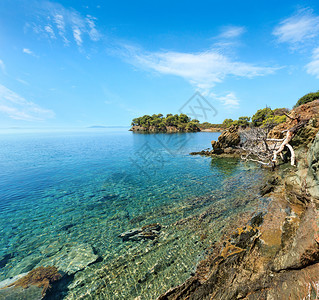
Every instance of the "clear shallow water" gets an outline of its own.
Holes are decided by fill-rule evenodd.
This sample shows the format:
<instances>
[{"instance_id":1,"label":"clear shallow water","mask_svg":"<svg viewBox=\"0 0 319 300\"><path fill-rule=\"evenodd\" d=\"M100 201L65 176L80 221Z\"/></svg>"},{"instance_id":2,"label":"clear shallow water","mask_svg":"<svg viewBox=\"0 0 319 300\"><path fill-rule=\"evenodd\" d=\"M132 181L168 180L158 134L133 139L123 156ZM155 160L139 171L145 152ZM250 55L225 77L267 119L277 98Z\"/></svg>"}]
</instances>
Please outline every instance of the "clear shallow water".
<instances>
[{"instance_id":1,"label":"clear shallow water","mask_svg":"<svg viewBox=\"0 0 319 300\"><path fill-rule=\"evenodd\" d=\"M190 269L195 267L200 258L197 253L202 253L213 239L218 238L218 234L224 223L237 212L253 208L257 196L252 186L264 176L260 169L245 165L235 159L214 159L187 155L192 151L198 151L209 147L211 139L217 139L219 133L151 134L135 134L127 131L92 130L85 132L0 135L0 260L11 255L0 271L0 280L28 271L41 264L49 264L56 254L64 251L66 246L79 247L84 244L89 245L100 258L98 262L75 274L75 278L62 297L73 299L84 297L115 299L132 299L140 295L146 299L151 299L171 286L181 283L190 275ZM158 221L167 228L162 231L159 245L153 245L151 241L123 243L118 235L127 230ZM215 203L219 203L204 229L202 224L196 233L190 223L175 230L174 222L203 211ZM209 231L212 240L194 244L199 234L206 233L209 226L216 228ZM155 276L145 276L159 261L165 262ZM173 262L167 265L167 256L174 256ZM131 259L137 255L140 260L140 264ZM244 201L238 204L238 199L248 199L250 203ZM183 264L177 259L183 255ZM110 278L110 268L115 276ZM98 282L96 275L104 280Z\"/></svg>"}]
</instances>

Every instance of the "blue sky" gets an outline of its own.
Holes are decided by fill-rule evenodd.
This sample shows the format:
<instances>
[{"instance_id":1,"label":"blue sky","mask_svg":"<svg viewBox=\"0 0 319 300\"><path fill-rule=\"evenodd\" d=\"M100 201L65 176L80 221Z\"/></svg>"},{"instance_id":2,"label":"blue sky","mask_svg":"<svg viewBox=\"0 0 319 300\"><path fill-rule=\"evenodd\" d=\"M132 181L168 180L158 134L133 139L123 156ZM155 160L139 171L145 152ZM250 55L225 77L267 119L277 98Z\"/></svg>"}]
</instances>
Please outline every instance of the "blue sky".
<instances>
[{"instance_id":1,"label":"blue sky","mask_svg":"<svg viewBox=\"0 0 319 300\"><path fill-rule=\"evenodd\" d=\"M132 118L145 114L162 113L177 113L197 90L219 113L200 117L201 121L217 123L229 117L235 119L241 116L250 116L258 109L267 106L292 108L298 99L306 93L319 90L319 1L150 1L27 1L1 0L0 5L0 128L20 127L24 128L85 127L93 125L130 125Z\"/></svg>"}]
</instances>

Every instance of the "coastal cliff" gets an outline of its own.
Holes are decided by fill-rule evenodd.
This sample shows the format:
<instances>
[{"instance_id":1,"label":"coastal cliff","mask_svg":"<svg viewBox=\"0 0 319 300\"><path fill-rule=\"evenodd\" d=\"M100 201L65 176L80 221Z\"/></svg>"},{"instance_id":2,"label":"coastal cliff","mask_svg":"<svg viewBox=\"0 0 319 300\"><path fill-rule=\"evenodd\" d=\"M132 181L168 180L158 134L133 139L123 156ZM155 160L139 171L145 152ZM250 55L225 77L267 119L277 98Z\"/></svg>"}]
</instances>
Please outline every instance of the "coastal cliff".
<instances>
[{"instance_id":1,"label":"coastal cliff","mask_svg":"<svg viewBox=\"0 0 319 300\"><path fill-rule=\"evenodd\" d=\"M265 214L260 214L251 219L240 222L235 230L231 228L228 234L215 246L214 253L201 262L198 266L195 274L183 284L168 291L157 299L159 300L186 299L317 299L319 295L318 287L319 279L319 196L318 190L319 182L318 162L319 152L319 136L318 134L309 149L303 148L298 150L298 157L303 159L297 169L291 168L281 170L274 175L273 179L267 182L262 192L272 199Z\"/></svg>"},{"instance_id":2,"label":"coastal cliff","mask_svg":"<svg viewBox=\"0 0 319 300\"><path fill-rule=\"evenodd\" d=\"M282 163L260 190L260 195L271 198L267 209L252 218L243 218L234 225L228 227L224 236L219 242L214 245L214 251L198 264L195 274L182 284L169 290L157 300L200 299L318 299L319 295L319 159L318 111L319 103L315 101L297 108L293 112L308 120L307 124L300 131L291 142L295 148L297 167ZM231 145L227 141L237 141L236 128L232 128L213 144L213 150L202 153L195 153L209 155L224 154L226 149L233 148L236 152L236 142ZM292 123L293 118L275 127L271 134L279 137L283 129Z\"/></svg>"}]
</instances>

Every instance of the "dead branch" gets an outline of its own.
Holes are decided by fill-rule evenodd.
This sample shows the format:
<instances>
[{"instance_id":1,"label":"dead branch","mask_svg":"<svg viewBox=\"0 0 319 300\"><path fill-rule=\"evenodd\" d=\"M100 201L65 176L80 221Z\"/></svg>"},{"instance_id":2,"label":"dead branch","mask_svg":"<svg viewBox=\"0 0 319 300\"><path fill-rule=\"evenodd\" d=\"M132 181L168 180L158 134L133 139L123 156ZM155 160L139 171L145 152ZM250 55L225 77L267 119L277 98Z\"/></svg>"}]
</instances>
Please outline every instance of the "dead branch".
<instances>
[{"instance_id":1,"label":"dead branch","mask_svg":"<svg viewBox=\"0 0 319 300\"><path fill-rule=\"evenodd\" d=\"M290 151L291 155L291 165L294 166L295 164L295 153L292 146L289 144L286 145ZM281 153L280 153L281 155L283 154Z\"/></svg>"},{"instance_id":2,"label":"dead branch","mask_svg":"<svg viewBox=\"0 0 319 300\"><path fill-rule=\"evenodd\" d=\"M278 150L274 151L273 158L273 162L277 162L277 156L279 153L280 155L286 146L289 150L291 154L291 165L295 166L295 154L293 148L289 143L298 131L307 124L308 120L304 120L304 121L298 123L298 124L291 128L286 131L286 137L283 141ZM301 116L298 116L298 120L299 118Z\"/></svg>"},{"instance_id":3,"label":"dead branch","mask_svg":"<svg viewBox=\"0 0 319 300\"><path fill-rule=\"evenodd\" d=\"M277 162L278 154L283 161L284 159L283 153L284 149L289 149L291 156L291 165L295 165L296 161L294 149L289 143L300 129L307 124L308 120L300 121L300 115L296 118L290 118L298 121L298 123L294 126L284 131L286 134L285 138L281 139L273 139L267 137L269 132L275 126L272 124L266 124L266 126L262 128L254 128L250 130L243 131L241 134L241 143L240 148L247 154L242 156L242 159L246 161L252 161L268 167L274 168Z\"/></svg>"},{"instance_id":4,"label":"dead branch","mask_svg":"<svg viewBox=\"0 0 319 300\"><path fill-rule=\"evenodd\" d=\"M292 132L288 130L286 136L286 137L280 146L278 150L274 151L273 160L273 162L276 162L277 160L277 155L281 153L284 150L285 146L288 146L288 144L291 140L293 136L293 133Z\"/></svg>"}]
</instances>

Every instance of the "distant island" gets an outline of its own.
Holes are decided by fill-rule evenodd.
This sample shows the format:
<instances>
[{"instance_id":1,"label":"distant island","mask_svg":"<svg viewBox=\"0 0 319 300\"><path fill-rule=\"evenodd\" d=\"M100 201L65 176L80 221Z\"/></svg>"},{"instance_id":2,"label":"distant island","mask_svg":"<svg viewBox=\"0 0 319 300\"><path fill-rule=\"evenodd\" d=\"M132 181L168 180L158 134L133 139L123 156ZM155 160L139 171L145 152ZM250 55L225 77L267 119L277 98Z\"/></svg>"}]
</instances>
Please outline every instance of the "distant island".
<instances>
[{"instance_id":1,"label":"distant island","mask_svg":"<svg viewBox=\"0 0 319 300\"><path fill-rule=\"evenodd\" d=\"M174 114L167 114L165 118L162 114L153 114L152 116L148 115L144 115L144 116L133 119L131 123L132 127L129 131L140 132L153 132L151 133L160 132L167 132L171 133L178 132L196 132L200 131L199 125L199 121L195 119L193 120L185 114L179 114L172 115Z\"/></svg>"}]
</instances>

